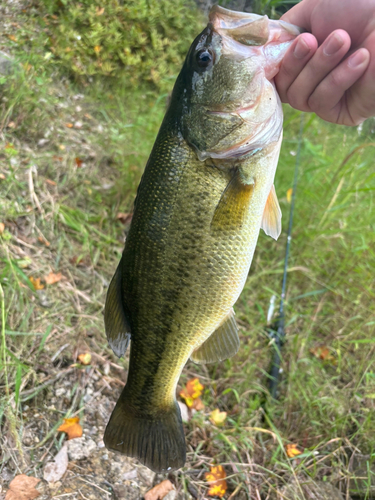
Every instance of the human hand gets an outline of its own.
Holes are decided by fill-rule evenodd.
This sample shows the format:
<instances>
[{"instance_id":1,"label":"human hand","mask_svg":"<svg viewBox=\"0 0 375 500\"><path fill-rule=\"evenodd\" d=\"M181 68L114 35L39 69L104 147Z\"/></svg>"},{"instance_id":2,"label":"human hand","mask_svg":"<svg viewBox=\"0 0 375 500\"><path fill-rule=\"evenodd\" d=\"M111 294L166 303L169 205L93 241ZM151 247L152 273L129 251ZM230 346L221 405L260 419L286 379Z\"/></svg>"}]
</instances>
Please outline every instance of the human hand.
<instances>
[{"instance_id":1,"label":"human hand","mask_svg":"<svg viewBox=\"0 0 375 500\"><path fill-rule=\"evenodd\" d=\"M284 15L281 19L305 29L311 33L302 33L292 44L285 56L275 81L281 100L302 111L312 111L325 120L334 123L349 125L357 125L369 117L375 115L375 0L303 0Z\"/></svg>"}]
</instances>

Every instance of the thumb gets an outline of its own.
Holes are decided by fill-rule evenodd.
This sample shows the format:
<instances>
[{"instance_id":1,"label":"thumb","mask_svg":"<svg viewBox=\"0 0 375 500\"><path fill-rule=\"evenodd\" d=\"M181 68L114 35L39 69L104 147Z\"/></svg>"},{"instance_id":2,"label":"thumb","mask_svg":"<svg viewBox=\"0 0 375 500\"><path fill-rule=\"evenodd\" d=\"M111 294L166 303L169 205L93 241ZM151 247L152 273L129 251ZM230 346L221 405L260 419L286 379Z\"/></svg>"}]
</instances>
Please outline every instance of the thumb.
<instances>
[{"instance_id":1,"label":"thumb","mask_svg":"<svg viewBox=\"0 0 375 500\"><path fill-rule=\"evenodd\" d=\"M312 11L314 7L314 3L310 0L303 0L293 7L282 16L281 19L282 20L295 25L306 30L307 31L311 32L311 17Z\"/></svg>"}]
</instances>

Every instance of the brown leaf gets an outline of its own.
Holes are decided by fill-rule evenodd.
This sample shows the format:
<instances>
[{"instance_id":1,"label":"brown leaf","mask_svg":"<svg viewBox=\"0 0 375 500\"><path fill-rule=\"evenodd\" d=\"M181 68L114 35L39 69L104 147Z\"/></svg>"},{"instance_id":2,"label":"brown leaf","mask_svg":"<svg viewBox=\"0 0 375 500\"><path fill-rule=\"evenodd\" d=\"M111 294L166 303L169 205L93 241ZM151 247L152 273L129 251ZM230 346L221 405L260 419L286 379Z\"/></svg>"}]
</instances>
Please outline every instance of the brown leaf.
<instances>
[{"instance_id":1,"label":"brown leaf","mask_svg":"<svg viewBox=\"0 0 375 500\"><path fill-rule=\"evenodd\" d=\"M335 358L330 352L329 348L325 345L321 345L316 347L312 349L310 349L310 351L314 356L323 361L334 364L336 363L336 359Z\"/></svg>"},{"instance_id":2,"label":"brown leaf","mask_svg":"<svg viewBox=\"0 0 375 500\"><path fill-rule=\"evenodd\" d=\"M54 181L49 179L46 179L45 182L50 185L52 186L56 186L58 184Z\"/></svg>"},{"instance_id":3,"label":"brown leaf","mask_svg":"<svg viewBox=\"0 0 375 500\"><path fill-rule=\"evenodd\" d=\"M78 354L78 359L81 364L84 365L88 365L91 363L92 357L90 353L83 353L79 355Z\"/></svg>"},{"instance_id":4,"label":"brown leaf","mask_svg":"<svg viewBox=\"0 0 375 500\"><path fill-rule=\"evenodd\" d=\"M40 495L40 492L35 489L36 484L41 480L34 477L30 477L24 474L22 474L15 477L10 483L9 488L5 497L5 500L32 500L36 498Z\"/></svg>"},{"instance_id":5,"label":"brown leaf","mask_svg":"<svg viewBox=\"0 0 375 500\"><path fill-rule=\"evenodd\" d=\"M195 398L197 399L193 399L193 403L191 408L197 411L201 411L204 410L205 406L201 398Z\"/></svg>"},{"instance_id":6,"label":"brown leaf","mask_svg":"<svg viewBox=\"0 0 375 500\"><path fill-rule=\"evenodd\" d=\"M3 233L5 229L5 224L1 222L0 223L0 235L3 234Z\"/></svg>"},{"instance_id":7,"label":"brown leaf","mask_svg":"<svg viewBox=\"0 0 375 500\"><path fill-rule=\"evenodd\" d=\"M43 244L48 247L50 246L50 242L49 242L44 238L41 236L39 236L38 239L38 241L42 243Z\"/></svg>"},{"instance_id":8,"label":"brown leaf","mask_svg":"<svg viewBox=\"0 0 375 500\"><path fill-rule=\"evenodd\" d=\"M48 274L50 275L45 276L44 281L49 285L59 282L64 276L63 277L62 273L54 273L52 272Z\"/></svg>"},{"instance_id":9,"label":"brown leaf","mask_svg":"<svg viewBox=\"0 0 375 500\"><path fill-rule=\"evenodd\" d=\"M150 490L144 495L144 500L162 500L170 491L175 489L172 483L167 479L158 484Z\"/></svg>"},{"instance_id":10,"label":"brown leaf","mask_svg":"<svg viewBox=\"0 0 375 500\"><path fill-rule=\"evenodd\" d=\"M15 35L7 35L10 40L14 42L17 42L17 39Z\"/></svg>"},{"instance_id":11,"label":"brown leaf","mask_svg":"<svg viewBox=\"0 0 375 500\"><path fill-rule=\"evenodd\" d=\"M83 163L83 160L78 157L76 157L75 160L77 168L81 168Z\"/></svg>"},{"instance_id":12,"label":"brown leaf","mask_svg":"<svg viewBox=\"0 0 375 500\"><path fill-rule=\"evenodd\" d=\"M289 458L292 458L299 455L303 453L304 450L297 444L287 444L285 447L285 449L286 453Z\"/></svg>"},{"instance_id":13,"label":"brown leaf","mask_svg":"<svg viewBox=\"0 0 375 500\"><path fill-rule=\"evenodd\" d=\"M72 418L64 419L64 423L56 430L67 433L68 440L76 438L81 437L83 433L82 428L79 424L79 417L76 417Z\"/></svg>"},{"instance_id":14,"label":"brown leaf","mask_svg":"<svg viewBox=\"0 0 375 500\"><path fill-rule=\"evenodd\" d=\"M35 278L31 276L30 275L29 279L33 286L36 291L44 289L44 285L42 284L41 283L41 279L39 278Z\"/></svg>"},{"instance_id":15,"label":"brown leaf","mask_svg":"<svg viewBox=\"0 0 375 500\"><path fill-rule=\"evenodd\" d=\"M224 468L220 465L210 467L210 472L205 473L205 480L209 483L210 487L208 493L209 496L217 496L221 498L225 495L227 489L226 474Z\"/></svg>"},{"instance_id":16,"label":"brown leaf","mask_svg":"<svg viewBox=\"0 0 375 500\"><path fill-rule=\"evenodd\" d=\"M101 8L97 7L96 9L96 13L99 17L100 16L104 13L105 10L104 7Z\"/></svg>"},{"instance_id":17,"label":"brown leaf","mask_svg":"<svg viewBox=\"0 0 375 500\"><path fill-rule=\"evenodd\" d=\"M73 128L73 124L71 123L66 123L65 126L69 128Z\"/></svg>"},{"instance_id":18,"label":"brown leaf","mask_svg":"<svg viewBox=\"0 0 375 500\"><path fill-rule=\"evenodd\" d=\"M44 480L48 481L50 483L54 483L58 481L62 478L66 471L68 466L68 457L67 446L65 443L60 450L56 455L53 462L47 463L44 469L43 476Z\"/></svg>"},{"instance_id":19,"label":"brown leaf","mask_svg":"<svg viewBox=\"0 0 375 500\"><path fill-rule=\"evenodd\" d=\"M132 213L124 213L120 212L116 215L116 219L120 221L121 223L126 224L130 223L132 219Z\"/></svg>"}]
</instances>

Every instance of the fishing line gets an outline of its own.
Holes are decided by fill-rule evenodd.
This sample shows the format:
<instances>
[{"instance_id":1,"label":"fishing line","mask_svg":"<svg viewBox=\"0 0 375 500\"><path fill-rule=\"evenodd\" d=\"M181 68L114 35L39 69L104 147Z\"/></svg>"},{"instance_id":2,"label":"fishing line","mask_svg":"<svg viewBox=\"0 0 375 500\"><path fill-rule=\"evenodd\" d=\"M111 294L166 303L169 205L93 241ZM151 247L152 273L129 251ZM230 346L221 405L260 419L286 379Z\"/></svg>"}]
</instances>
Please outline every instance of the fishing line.
<instances>
[{"instance_id":1,"label":"fishing line","mask_svg":"<svg viewBox=\"0 0 375 500\"><path fill-rule=\"evenodd\" d=\"M278 317L277 319L270 329L270 336L273 340L274 352L270 373L270 393L272 398L276 399L279 380L280 376L281 350L285 340L285 332L284 328L285 324L285 317L284 306L286 290L288 262L292 237L293 218L295 205L297 184L301 153L302 140L304 120L304 113L301 113L297 152L294 173L293 187L288 229L284 265L281 297Z\"/></svg>"}]
</instances>

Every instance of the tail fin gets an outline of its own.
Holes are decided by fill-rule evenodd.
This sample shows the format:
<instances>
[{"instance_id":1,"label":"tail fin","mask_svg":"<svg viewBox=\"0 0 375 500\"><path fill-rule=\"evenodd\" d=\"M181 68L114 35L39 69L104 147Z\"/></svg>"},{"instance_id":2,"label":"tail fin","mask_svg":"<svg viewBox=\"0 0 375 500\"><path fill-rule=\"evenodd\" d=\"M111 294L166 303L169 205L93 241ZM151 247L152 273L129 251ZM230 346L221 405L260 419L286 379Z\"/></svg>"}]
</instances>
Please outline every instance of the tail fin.
<instances>
[{"instance_id":1,"label":"tail fin","mask_svg":"<svg viewBox=\"0 0 375 500\"><path fill-rule=\"evenodd\" d=\"M106 447L112 451L117 451L131 457L135 457L143 464L157 473L178 469L185 464L186 456L186 448L180 410L176 401L170 409L160 411L152 417L142 418L131 413L124 391L118 401L105 431L104 440Z\"/></svg>"}]
</instances>

